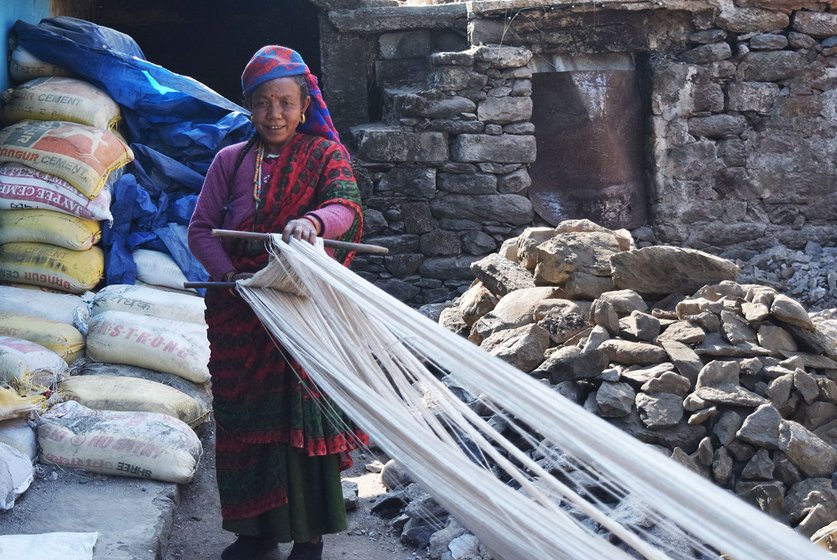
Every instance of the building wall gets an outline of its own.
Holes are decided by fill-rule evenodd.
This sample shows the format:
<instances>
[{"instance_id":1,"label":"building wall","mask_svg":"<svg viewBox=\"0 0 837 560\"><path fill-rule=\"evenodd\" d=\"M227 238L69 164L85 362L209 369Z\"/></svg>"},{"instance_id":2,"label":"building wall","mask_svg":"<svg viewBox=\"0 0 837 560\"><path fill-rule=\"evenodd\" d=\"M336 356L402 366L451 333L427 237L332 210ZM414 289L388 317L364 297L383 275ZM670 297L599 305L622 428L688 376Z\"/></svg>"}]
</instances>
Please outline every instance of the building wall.
<instances>
[{"instance_id":1,"label":"building wall","mask_svg":"<svg viewBox=\"0 0 837 560\"><path fill-rule=\"evenodd\" d=\"M320 23L330 46L323 49L323 75L353 84L329 100L345 138L353 144L355 166L367 205L366 240L391 247L389 257L360 257L356 262L357 271L412 305L442 301L458 294L470 281L469 263L499 249L501 242L529 226L543 225L528 200L529 166L538 157L532 144L531 97L533 61L564 56L626 54L642 59L645 85L648 223L658 242L698 248L727 257L746 259L776 244L797 249L811 241L834 246L837 242L837 7L832 0L694 0L668 3L603 1L597 3L518 1L474 3L470 14L463 3L409 8L325 9Z\"/></svg>"},{"instance_id":2,"label":"building wall","mask_svg":"<svg viewBox=\"0 0 837 560\"><path fill-rule=\"evenodd\" d=\"M2 40L0 40L0 60L7 61L10 55L8 38L11 28L18 19L31 23L37 23L43 18L51 16L51 0L4 0L0 5L0 22L2 22ZM0 91L7 89L10 84L7 68L0 75Z\"/></svg>"}]
</instances>

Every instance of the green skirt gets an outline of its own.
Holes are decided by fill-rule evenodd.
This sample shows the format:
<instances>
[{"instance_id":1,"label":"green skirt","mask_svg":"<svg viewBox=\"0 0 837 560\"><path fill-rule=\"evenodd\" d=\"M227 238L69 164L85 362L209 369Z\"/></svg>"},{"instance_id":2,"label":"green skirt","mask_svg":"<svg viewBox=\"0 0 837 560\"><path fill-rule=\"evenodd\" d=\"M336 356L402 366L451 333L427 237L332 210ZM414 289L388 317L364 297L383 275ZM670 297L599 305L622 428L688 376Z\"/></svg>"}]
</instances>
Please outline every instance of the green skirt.
<instances>
[{"instance_id":1,"label":"green skirt","mask_svg":"<svg viewBox=\"0 0 837 560\"><path fill-rule=\"evenodd\" d=\"M287 504L253 517L223 520L222 526L225 530L249 536L270 535L277 537L280 542L307 542L321 535L346 531L347 519L342 489L338 455L329 455L312 457L286 444L253 444L273 447L271 456L284 464L287 481ZM223 495L224 488L230 489L239 486L235 480L223 480L224 474L218 471L218 485Z\"/></svg>"}]
</instances>

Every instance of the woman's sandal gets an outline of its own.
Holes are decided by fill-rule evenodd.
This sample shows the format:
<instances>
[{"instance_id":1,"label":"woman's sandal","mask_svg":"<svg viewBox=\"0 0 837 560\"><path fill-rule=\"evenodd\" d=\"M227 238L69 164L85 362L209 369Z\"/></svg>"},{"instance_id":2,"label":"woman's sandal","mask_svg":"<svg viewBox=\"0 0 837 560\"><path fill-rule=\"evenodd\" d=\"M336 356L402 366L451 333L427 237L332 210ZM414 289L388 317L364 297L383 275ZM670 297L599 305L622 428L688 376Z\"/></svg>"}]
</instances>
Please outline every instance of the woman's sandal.
<instances>
[{"instance_id":1,"label":"woman's sandal","mask_svg":"<svg viewBox=\"0 0 837 560\"><path fill-rule=\"evenodd\" d=\"M255 560L261 556L275 549L278 545L278 539L272 536L266 535L258 536L238 535L238 539L222 551L221 560Z\"/></svg>"},{"instance_id":2,"label":"woman's sandal","mask_svg":"<svg viewBox=\"0 0 837 560\"><path fill-rule=\"evenodd\" d=\"M288 556L287 560L322 560L323 541L322 538L317 543L305 542L295 542L290 555Z\"/></svg>"}]
</instances>

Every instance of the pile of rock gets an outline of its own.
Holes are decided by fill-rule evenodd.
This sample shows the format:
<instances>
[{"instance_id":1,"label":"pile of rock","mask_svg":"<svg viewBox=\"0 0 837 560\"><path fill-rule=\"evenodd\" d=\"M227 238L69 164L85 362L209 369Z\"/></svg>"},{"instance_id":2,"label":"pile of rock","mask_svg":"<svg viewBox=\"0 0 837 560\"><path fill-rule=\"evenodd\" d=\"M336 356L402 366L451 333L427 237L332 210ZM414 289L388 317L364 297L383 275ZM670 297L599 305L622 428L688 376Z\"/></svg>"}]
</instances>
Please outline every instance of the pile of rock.
<instances>
[{"instance_id":1,"label":"pile of rock","mask_svg":"<svg viewBox=\"0 0 837 560\"><path fill-rule=\"evenodd\" d=\"M792 249L773 239L774 245L759 252L731 249L720 252L719 256L735 261L741 270L738 281L742 283L762 284L775 288L779 291L796 299L810 311L825 311L837 308L837 246L824 246L810 239L800 249ZM637 247L641 248L657 244L658 240L651 226L646 225L631 231Z\"/></svg>"},{"instance_id":2,"label":"pile of rock","mask_svg":"<svg viewBox=\"0 0 837 560\"><path fill-rule=\"evenodd\" d=\"M749 282L770 285L797 299L810 310L825 310L837 308L837 247L825 247L813 241L809 241L802 250L793 250L781 245L773 247L741 263L742 278Z\"/></svg>"},{"instance_id":3,"label":"pile of rock","mask_svg":"<svg viewBox=\"0 0 837 560\"><path fill-rule=\"evenodd\" d=\"M829 313L814 320L798 302L768 286L735 283L740 269L733 263L699 251L665 246L635 248L629 232L609 230L585 220L563 222L556 228L531 228L503 244L501 250L471 265L477 280L455 305L444 310L439 322L531 375L545 380L545 384L644 442L656 446L680 462L808 536L837 518L837 493L832 482L837 466L837 323Z\"/></svg>"}]
</instances>

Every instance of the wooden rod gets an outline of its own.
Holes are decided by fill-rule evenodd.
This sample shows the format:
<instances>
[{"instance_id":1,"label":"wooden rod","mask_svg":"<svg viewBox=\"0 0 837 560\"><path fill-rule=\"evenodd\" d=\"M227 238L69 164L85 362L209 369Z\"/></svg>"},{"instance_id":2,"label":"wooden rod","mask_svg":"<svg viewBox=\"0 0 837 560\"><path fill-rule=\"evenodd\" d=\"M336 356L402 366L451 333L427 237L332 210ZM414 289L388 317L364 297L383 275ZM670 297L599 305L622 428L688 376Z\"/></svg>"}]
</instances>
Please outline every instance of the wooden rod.
<instances>
[{"instance_id":1,"label":"wooden rod","mask_svg":"<svg viewBox=\"0 0 837 560\"><path fill-rule=\"evenodd\" d=\"M336 249L344 249L361 253L380 254L388 254L389 250L385 247L375 245L340 241L322 238L324 246ZM216 237L231 237L243 239L251 239L269 241L272 234L255 232L251 232L219 229L212 229L212 235Z\"/></svg>"},{"instance_id":2,"label":"wooden rod","mask_svg":"<svg viewBox=\"0 0 837 560\"><path fill-rule=\"evenodd\" d=\"M185 289L194 288L196 289L201 288L233 288L236 286L236 282L212 282L208 281L206 282L184 282L183 286Z\"/></svg>"}]
</instances>

